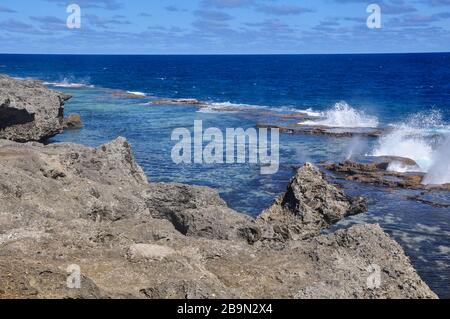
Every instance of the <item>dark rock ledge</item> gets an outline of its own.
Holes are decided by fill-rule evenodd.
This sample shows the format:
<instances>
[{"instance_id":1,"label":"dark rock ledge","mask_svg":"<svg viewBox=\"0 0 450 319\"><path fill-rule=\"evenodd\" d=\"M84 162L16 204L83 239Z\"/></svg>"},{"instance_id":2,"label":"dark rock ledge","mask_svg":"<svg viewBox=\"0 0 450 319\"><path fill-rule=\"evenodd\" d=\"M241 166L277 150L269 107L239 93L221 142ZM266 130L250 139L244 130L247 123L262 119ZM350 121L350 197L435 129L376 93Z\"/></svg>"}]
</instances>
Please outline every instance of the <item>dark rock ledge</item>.
<instances>
[{"instance_id":1,"label":"dark rock ledge","mask_svg":"<svg viewBox=\"0 0 450 319\"><path fill-rule=\"evenodd\" d=\"M437 298L419 277L401 248L378 225L359 225L327 235L321 235L320 230L348 215L364 211L364 200L350 198L334 186L327 183L322 173L309 164L299 169L285 194L256 220L229 209L216 191L209 188L176 184L149 183L143 171L135 161L129 144L123 137L95 149L73 144L54 144L45 146L34 142L22 144L0 139L0 298ZM82 269L81 289L69 289L66 285L67 267L76 264ZM377 265L381 271L381 285L377 288L367 286L370 265Z\"/></svg>"}]
</instances>

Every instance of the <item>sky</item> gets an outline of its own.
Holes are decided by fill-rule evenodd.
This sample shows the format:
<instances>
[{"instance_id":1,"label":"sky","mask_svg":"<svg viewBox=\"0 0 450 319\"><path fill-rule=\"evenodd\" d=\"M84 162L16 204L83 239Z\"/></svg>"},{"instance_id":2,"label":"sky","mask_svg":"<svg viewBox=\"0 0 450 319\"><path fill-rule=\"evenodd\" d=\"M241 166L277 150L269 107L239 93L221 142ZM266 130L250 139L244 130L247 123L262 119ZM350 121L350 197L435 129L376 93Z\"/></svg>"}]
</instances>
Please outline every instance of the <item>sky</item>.
<instances>
[{"instance_id":1,"label":"sky","mask_svg":"<svg viewBox=\"0 0 450 319\"><path fill-rule=\"evenodd\" d=\"M290 54L337 53L450 52L450 0L225 0L4 0L0 0L0 53L55 54ZM68 16L67 6L74 3L81 7L81 28L69 29L66 24ZM381 10L381 28L370 29L367 25L368 14L367 7L371 4L378 4Z\"/></svg>"}]
</instances>

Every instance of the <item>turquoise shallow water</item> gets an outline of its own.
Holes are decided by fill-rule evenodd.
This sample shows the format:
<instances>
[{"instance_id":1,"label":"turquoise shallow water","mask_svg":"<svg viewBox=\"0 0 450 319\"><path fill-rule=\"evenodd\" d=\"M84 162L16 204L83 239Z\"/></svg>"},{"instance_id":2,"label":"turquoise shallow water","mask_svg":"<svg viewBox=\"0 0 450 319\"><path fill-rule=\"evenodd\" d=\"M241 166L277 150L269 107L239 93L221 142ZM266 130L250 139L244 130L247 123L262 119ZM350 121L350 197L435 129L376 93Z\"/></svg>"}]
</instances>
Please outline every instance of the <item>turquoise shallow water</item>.
<instances>
[{"instance_id":1,"label":"turquoise shallow water","mask_svg":"<svg viewBox=\"0 0 450 319\"><path fill-rule=\"evenodd\" d=\"M171 158L171 150L175 143L170 139L173 129L183 127L192 129L195 120L203 120L204 127L231 128L252 128L259 122L281 120L272 113L290 113L294 110L307 110L315 113L330 110L328 119L337 122L357 118L350 123L373 123L374 117L382 128L397 123L408 123L406 133L402 131L391 139L399 138L392 148L388 142L384 147L407 152L426 163L433 156L423 135L447 130L450 105L450 55L327 56L205 57L122 57L0 56L0 72L19 77L32 77L45 80L53 87L75 96L66 106L66 113L80 113L84 123L83 130L69 131L55 137L51 142L71 142L97 146L121 135L127 138L133 146L136 157L152 181L177 182L208 186L218 189L221 195L233 209L255 216L270 205L274 198L284 191L294 172L293 168L307 161L343 160L351 153L358 155L369 154L378 148L379 140L372 138L359 139L292 135L280 135L280 170L276 175L261 176L259 165L243 164L199 165L175 165ZM369 200L369 213L340 222L335 228L346 227L351 224L365 222L378 223L402 245L423 278L440 296L450 298L450 209L436 207L407 199L417 191L391 190L351 183L337 179L351 195L365 195ZM209 112L199 112L196 107L185 105L145 105L143 103L159 97L195 98L210 103ZM141 92L146 94L146 99L131 99L112 95L116 90ZM351 110L333 109L334 104L344 100ZM440 193L433 196L446 203L450 202L449 193ZM233 112L216 112L217 107L233 108ZM419 135L419 139L408 140L411 135ZM421 112L420 116L411 116Z\"/></svg>"}]
</instances>

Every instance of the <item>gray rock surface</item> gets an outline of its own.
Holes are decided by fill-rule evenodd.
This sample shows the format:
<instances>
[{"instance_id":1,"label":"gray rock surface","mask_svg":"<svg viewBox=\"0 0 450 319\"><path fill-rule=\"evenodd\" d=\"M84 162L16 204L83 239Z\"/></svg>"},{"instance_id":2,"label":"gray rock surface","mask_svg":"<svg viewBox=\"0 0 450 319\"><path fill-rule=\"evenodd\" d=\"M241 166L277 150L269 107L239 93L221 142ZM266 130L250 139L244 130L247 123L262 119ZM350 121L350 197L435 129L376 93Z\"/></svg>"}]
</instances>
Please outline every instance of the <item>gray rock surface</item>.
<instances>
[{"instance_id":1,"label":"gray rock surface","mask_svg":"<svg viewBox=\"0 0 450 319\"><path fill-rule=\"evenodd\" d=\"M236 212L227 207L225 202L220 198L218 192L207 187L191 186L179 184L150 184L146 195L147 205L153 217L166 219L170 221L178 231L184 235L195 237L200 237L225 240L242 239L247 240L250 244L261 238L261 230L251 218L245 215Z\"/></svg>"},{"instance_id":2,"label":"gray rock surface","mask_svg":"<svg viewBox=\"0 0 450 319\"><path fill-rule=\"evenodd\" d=\"M0 139L0 298L320 298L436 298L434 294L415 272L400 246L391 239L376 225L355 226L329 235L318 235L316 230L354 211L353 204L347 197L325 181L315 168L307 166L298 174L281 203L282 207L276 209L278 215L289 214L287 220L266 218L254 220L229 209L215 191L207 188L175 184L148 183L146 176L134 160L130 146L125 139L121 138L95 149L73 144L57 144L45 146L38 143L21 144ZM302 227L314 229L307 239L289 240L289 236L281 240L278 246L272 244L280 239L273 228L296 219L301 220ZM79 265L82 275L80 289L69 289L66 284L69 265ZM375 264L380 271L380 284L375 287L368 285L371 273L368 269ZM314 194L317 189L322 190L321 198Z\"/></svg>"},{"instance_id":3,"label":"gray rock surface","mask_svg":"<svg viewBox=\"0 0 450 319\"><path fill-rule=\"evenodd\" d=\"M60 133L63 127L64 102L71 98L70 96L47 89L41 82L32 80L18 80L6 76L0 75L0 138L12 140L20 142L35 141L42 141Z\"/></svg>"}]
</instances>

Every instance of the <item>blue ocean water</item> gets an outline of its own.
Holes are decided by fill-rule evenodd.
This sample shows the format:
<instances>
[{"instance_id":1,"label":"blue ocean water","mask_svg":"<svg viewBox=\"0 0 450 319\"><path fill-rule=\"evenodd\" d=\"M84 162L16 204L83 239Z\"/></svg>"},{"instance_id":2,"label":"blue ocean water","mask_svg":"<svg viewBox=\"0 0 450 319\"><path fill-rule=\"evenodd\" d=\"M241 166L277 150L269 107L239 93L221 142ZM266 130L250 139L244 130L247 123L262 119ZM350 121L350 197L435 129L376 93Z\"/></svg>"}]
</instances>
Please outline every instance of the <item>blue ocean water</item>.
<instances>
[{"instance_id":1,"label":"blue ocean water","mask_svg":"<svg viewBox=\"0 0 450 319\"><path fill-rule=\"evenodd\" d=\"M255 216L269 205L277 195L283 192L296 167L307 161L342 160L352 155L399 155L414 158L425 172L437 171L445 179L449 175L448 160L438 164L432 162L439 150L430 138L438 134L444 137L449 133L450 110L450 54L394 54L388 55L223 56L66 56L44 55L0 55L0 73L22 78L36 78L47 82L50 87L70 93L75 97L66 105L66 113L80 112L85 127L78 131L68 131L54 138L51 142L72 142L95 146L123 135L132 143L137 159L152 181L179 182L215 187L232 208ZM280 135L280 171L274 175L260 175L260 166L251 164L175 165L171 158L171 150L175 143L170 139L173 129L183 127L192 129L195 120L203 120L204 127L231 128L250 128L261 122L287 120L279 115L292 114L295 110L319 116L322 124L342 126L375 126L392 128L393 133L381 139L368 138L358 139L315 136ZM370 202L369 213L342 222L336 227L345 227L352 223L369 222L378 223L402 245L423 278L442 297L450 297L450 208L437 207L408 199L420 191L392 190L340 181L348 193L367 196ZM211 106L204 110L188 105L149 105L145 103L160 98L195 98ZM117 91L140 92L146 96L140 100L117 95ZM450 195L444 192L433 195L446 204L450 202Z\"/></svg>"},{"instance_id":2,"label":"blue ocean water","mask_svg":"<svg viewBox=\"0 0 450 319\"><path fill-rule=\"evenodd\" d=\"M101 87L144 92L163 97L194 97L201 100L271 106L275 107L290 106L303 109L308 108L326 109L338 101L343 100L377 116L386 122L400 120L407 114L438 107L445 111L447 118L449 114L450 92L450 54L391 54L369 55L336 55L224 56L74 56L30 55L0 55L0 71L17 76L34 77L49 81L87 83Z\"/></svg>"}]
</instances>

